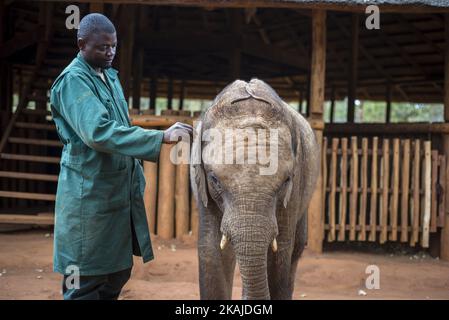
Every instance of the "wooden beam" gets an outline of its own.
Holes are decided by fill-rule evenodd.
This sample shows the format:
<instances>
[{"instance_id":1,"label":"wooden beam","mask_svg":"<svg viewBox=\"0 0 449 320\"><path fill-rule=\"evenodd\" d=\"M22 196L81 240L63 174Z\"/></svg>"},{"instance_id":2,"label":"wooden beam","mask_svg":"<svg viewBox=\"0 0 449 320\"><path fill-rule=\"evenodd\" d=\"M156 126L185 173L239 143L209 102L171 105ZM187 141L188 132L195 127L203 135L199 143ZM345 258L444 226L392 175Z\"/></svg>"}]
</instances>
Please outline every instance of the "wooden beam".
<instances>
[{"instance_id":1,"label":"wooden beam","mask_svg":"<svg viewBox=\"0 0 449 320\"><path fill-rule=\"evenodd\" d=\"M391 112L392 94L392 86L390 82L387 82L386 85L386 118L385 123L390 123L391 116Z\"/></svg>"},{"instance_id":2,"label":"wooden beam","mask_svg":"<svg viewBox=\"0 0 449 320\"><path fill-rule=\"evenodd\" d=\"M231 49L230 58L230 75L231 81L241 78L241 51L240 44L238 44ZM239 37L241 33L242 18L241 10L237 9L231 9L230 16L231 14L231 31L234 37Z\"/></svg>"},{"instance_id":3,"label":"wooden beam","mask_svg":"<svg viewBox=\"0 0 449 320\"><path fill-rule=\"evenodd\" d=\"M150 98L150 102L149 109L151 110L155 110L156 108L157 90L157 81L158 81L156 73L153 71L151 75L150 84L150 94L149 92Z\"/></svg>"},{"instance_id":4,"label":"wooden beam","mask_svg":"<svg viewBox=\"0 0 449 320\"><path fill-rule=\"evenodd\" d=\"M327 3L307 1L308 2L300 1L258 0L246 1L248 0L229 0L225 1L207 0L128 0L127 3L132 4L174 6L189 6L206 8L212 10L216 8L270 8L277 9L281 8L300 9L323 10L330 10L346 12L355 12L364 13L366 8L366 4L342 3L327 2ZM446 13L448 9L440 6L435 6L416 4L400 5L383 4L379 5L381 12L414 13ZM103 2L114 3L123 3L123 0L106 0ZM92 0L78 0L79 3L87 3ZM72 3L72 0L61 0L59 2Z\"/></svg>"},{"instance_id":5,"label":"wooden beam","mask_svg":"<svg viewBox=\"0 0 449 320\"><path fill-rule=\"evenodd\" d=\"M48 225L53 225L54 223L54 215L50 213L45 213L36 215L22 214L0 214L0 223L13 224L25 224Z\"/></svg>"},{"instance_id":6,"label":"wooden beam","mask_svg":"<svg viewBox=\"0 0 449 320\"><path fill-rule=\"evenodd\" d=\"M129 97L130 91L130 86L133 56L132 56L134 41L134 33L135 19L129 17L134 17L135 10L134 6L123 6L120 11L119 38L120 43L119 50L119 74L125 98L127 102Z\"/></svg>"},{"instance_id":7,"label":"wooden beam","mask_svg":"<svg viewBox=\"0 0 449 320\"><path fill-rule=\"evenodd\" d=\"M149 35L143 34L139 35L137 40L140 45L144 46L148 52L153 52L156 50L166 51L193 52L229 52L234 48L238 48L245 54L281 64L297 68L301 70L308 70L309 67L306 62L299 59L296 52L288 51L281 47L274 45L268 45L262 42L258 39L250 36L240 35L237 37L234 35L225 35L218 37L205 33L190 34L188 38L183 32L176 31L174 32L155 33Z\"/></svg>"},{"instance_id":8,"label":"wooden beam","mask_svg":"<svg viewBox=\"0 0 449 320\"><path fill-rule=\"evenodd\" d=\"M136 110L140 110L141 106L141 91L142 75L144 59L144 52L143 48L138 48L135 53L135 57L133 65L133 97L132 108Z\"/></svg>"},{"instance_id":9,"label":"wooden beam","mask_svg":"<svg viewBox=\"0 0 449 320\"><path fill-rule=\"evenodd\" d=\"M173 80L170 76L168 83L167 100L167 109L170 110L172 109L173 105Z\"/></svg>"},{"instance_id":10,"label":"wooden beam","mask_svg":"<svg viewBox=\"0 0 449 320\"><path fill-rule=\"evenodd\" d=\"M351 22L350 57L349 59L350 63L350 71L348 77L349 78L348 85L348 95L347 118L347 122L352 123L354 122L355 104L357 85L358 54L359 40L359 17L357 13L353 13L351 16Z\"/></svg>"},{"instance_id":11,"label":"wooden beam","mask_svg":"<svg viewBox=\"0 0 449 320\"><path fill-rule=\"evenodd\" d=\"M331 97L330 114L330 123L332 123L334 122L335 106L336 94L336 90L335 85L332 85L331 90Z\"/></svg>"},{"instance_id":12,"label":"wooden beam","mask_svg":"<svg viewBox=\"0 0 449 320\"><path fill-rule=\"evenodd\" d=\"M325 130L325 135L342 134L349 135L353 134L360 135L387 135L410 134L449 134L449 123L393 123L389 124L379 123L355 123L351 124L347 123L335 123L331 124L326 124Z\"/></svg>"},{"instance_id":13,"label":"wooden beam","mask_svg":"<svg viewBox=\"0 0 449 320\"><path fill-rule=\"evenodd\" d=\"M441 57L444 57L445 55L444 49L442 48L424 33L421 29L417 28L414 24L407 19L404 15L398 14L397 17L402 24L409 30L413 30L413 32L422 40L420 41L426 42L428 46L433 48Z\"/></svg>"},{"instance_id":14,"label":"wooden beam","mask_svg":"<svg viewBox=\"0 0 449 320\"><path fill-rule=\"evenodd\" d=\"M270 45L272 43L266 31L263 26L263 24L259 16L258 16L255 11L253 15L252 14L252 19L258 28L258 31L261 38L266 45ZM301 112L302 102L303 96L302 98L303 92L299 89L298 93L300 96L300 101L299 105L298 112ZM302 44L298 39L294 39L297 44L299 49L303 49L305 53L306 52L305 48ZM288 77L284 77L291 83L293 89L296 90L297 88L293 86L294 82L293 80L290 76L286 76ZM306 59L310 59L307 54L305 54L305 60L308 64L309 63ZM289 28L290 33L291 32L292 36L295 36L294 32Z\"/></svg>"},{"instance_id":15,"label":"wooden beam","mask_svg":"<svg viewBox=\"0 0 449 320\"><path fill-rule=\"evenodd\" d=\"M449 259L449 161L447 161L449 158L449 134L445 134L443 137L443 148L446 159L446 168L442 169L446 171L446 182L445 180L446 187L444 191L446 196L445 198L446 200L444 218L444 226L441 232L440 255L441 259L448 261ZM446 123L449 122L449 13L446 13L444 22L445 26L445 65L444 69L445 77L444 90L445 88L444 97L444 119Z\"/></svg>"},{"instance_id":16,"label":"wooden beam","mask_svg":"<svg viewBox=\"0 0 449 320\"><path fill-rule=\"evenodd\" d=\"M417 63L415 58L411 57L409 53L403 48L403 46L398 45L395 41L391 40L390 37L383 32L377 32L376 34L379 39L385 44L389 46L395 50L401 57L404 61L410 65L413 69L414 70L418 71L425 76L429 76L428 72L418 63ZM439 90L443 90L439 87L438 88Z\"/></svg>"},{"instance_id":17,"label":"wooden beam","mask_svg":"<svg viewBox=\"0 0 449 320\"><path fill-rule=\"evenodd\" d=\"M180 110L183 110L184 108L184 102L186 87L186 82L187 81L183 80L181 82L180 92L179 101L179 105L178 109Z\"/></svg>"},{"instance_id":18,"label":"wooden beam","mask_svg":"<svg viewBox=\"0 0 449 320\"><path fill-rule=\"evenodd\" d=\"M92 13L99 13L103 14L104 12L104 3L102 2L90 2L89 5L89 12Z\"/></svg>"},{"instance_id":19,"label":"wooden beam","mask_svg":"<svg viewBox=\"0 0 449 320\"><path fill-rule=\"evenodd\" d=\"M35 44L42 38L42 29L38 28L37 30L32 30L32 31L15 35L14 38L7 41L0 46L0 58L6 58L13 55L17 52Z\"/></svg>"},{"instance_id":20,"label":"wooden beam","mask_svg":"<svg viewBox=\"0 0 449 320\"><path fill-rule=\"evenodd\" d=\"M325 89L326 44L326 11L322 10L312 10L312 48L310 92L310 111L311 119L316 119L322 122L323 116L323 108ZM308 210L308 247L312 252L321 253L322 249L324 234L324 216L322 200L324 195L323 192L321 167L318 179ZM321 151L322 140L323 134L322 130L315 130L317 140Z\"/></svg>"}]
</instances>

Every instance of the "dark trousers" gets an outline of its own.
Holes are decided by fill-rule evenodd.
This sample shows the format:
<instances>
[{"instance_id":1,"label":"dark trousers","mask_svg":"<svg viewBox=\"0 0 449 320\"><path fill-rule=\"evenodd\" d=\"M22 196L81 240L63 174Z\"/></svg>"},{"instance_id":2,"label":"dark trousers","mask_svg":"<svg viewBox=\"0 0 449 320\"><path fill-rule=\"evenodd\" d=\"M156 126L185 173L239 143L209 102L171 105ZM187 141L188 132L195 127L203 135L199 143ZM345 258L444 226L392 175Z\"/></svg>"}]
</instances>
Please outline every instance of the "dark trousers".
<instances>
[{"instance_id":1,"label":"dark trousers","mask_svg":"<svg viewBox=\"0 0 449 320\"><path fill-rule=\"evenodd\" d=\"M110 274L94 276L80 276L79 289L72 288L68 289L66 285L66 281L68 276L64 275L62 287L63 287L63 296L64 300L117 300L123 287L129 279L131 274L131 268L125 270Z\"/></svg>"}]
</instances>

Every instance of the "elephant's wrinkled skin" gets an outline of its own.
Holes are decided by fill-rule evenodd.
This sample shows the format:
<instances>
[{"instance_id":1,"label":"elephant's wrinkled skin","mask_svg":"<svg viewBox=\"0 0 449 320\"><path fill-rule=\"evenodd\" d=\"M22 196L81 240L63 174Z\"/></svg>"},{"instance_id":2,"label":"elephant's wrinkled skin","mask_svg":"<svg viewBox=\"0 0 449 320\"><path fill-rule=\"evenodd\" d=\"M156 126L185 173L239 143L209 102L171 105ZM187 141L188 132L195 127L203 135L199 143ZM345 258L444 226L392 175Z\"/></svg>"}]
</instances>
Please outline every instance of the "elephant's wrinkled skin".
<instances>
[{"instance_id":1,"label":"elephant's wrinkled skin","mask_svg":"<svg viewBox=\"0 0 449 320\"><path fill-rule=\"evenodd\" d=\"M200 299L231 299L233 276L236 260L239 265L243 288L242 299L292 299L295 275L298 260L305 246L307 235L307 210L316 182L319 171L320 152L314 132L304 118L279 98L272 88L262 81L253 78L249 83L238 80L227 86L216 98L212 104L201 117L201 123L197 127L192 149L191 182L200 213L198 248L199 260ZM260 163L250 164L216 164L199 157L207 153L219 143L213 139L205 140L203 136L211 127L225 133L225 129L246 128L255 128L278 129L278 168L273 175L261 175L259 171ZM224 150L223 154L233 154L236 146ZM253 143L248 140L243 145L250 148Z\"/></svg>"}]
</instances>

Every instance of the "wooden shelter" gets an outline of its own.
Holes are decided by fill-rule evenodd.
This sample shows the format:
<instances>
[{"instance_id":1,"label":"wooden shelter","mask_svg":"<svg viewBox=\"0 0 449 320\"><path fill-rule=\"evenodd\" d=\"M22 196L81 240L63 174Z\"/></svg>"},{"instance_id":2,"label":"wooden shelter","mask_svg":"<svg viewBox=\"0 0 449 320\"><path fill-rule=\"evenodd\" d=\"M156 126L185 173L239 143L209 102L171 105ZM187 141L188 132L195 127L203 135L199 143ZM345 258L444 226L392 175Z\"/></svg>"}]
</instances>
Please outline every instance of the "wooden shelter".
<instances>
[{"instance_id":1,"label":"wooden shelter","mask_svg":"<svg viewBox=\"0 0 449 320\"><path fill-rule=\"evenodd\" d=\"M0 101L1 123L0 160L0 223L51 224L61 146L49 113L48 94L52 81L77 53L75 29L66 29L67 5L77 5L82 16L90 12L104 12L118 28L118 54L115 61L126 96L132 99L130 106L134 124L152 128L163 128L178 120L191 122L194 115L183 108L185 99L211 99L228 83L238 78L246 80L256 77L267 81L285 101L297 103L314 128L322 146L322 170L309 211L309 248L321 253L323 241L399 241L424 247L439 246L442 259L449 259L449 158L449 0L308 0L259 0L249 1L175 0L45 1L6 1L0 2ZM147 177L157 187L146 191L150 230L165 238L180 237L197 228L197 211L189 192L187 167L170 165L166 160L159 164L144 163ZM444 123L390 123L391 104L395 102L444 103ZM355 103L357 99L385 102L387 112L384 124L355 123ZM336 100L348 100L347 124L323 123L323 101L331 101L331 115ZM378 5L380 12L380 29L367 29L365 22L369 15L365 12L367 5ZM167 97L167 109L162 116L154 115L157 97ZM167 156L169 147L165 146L160 158ZM149 97L149 105L143 105L143 97Z\"/></svg>"}]
</instances>

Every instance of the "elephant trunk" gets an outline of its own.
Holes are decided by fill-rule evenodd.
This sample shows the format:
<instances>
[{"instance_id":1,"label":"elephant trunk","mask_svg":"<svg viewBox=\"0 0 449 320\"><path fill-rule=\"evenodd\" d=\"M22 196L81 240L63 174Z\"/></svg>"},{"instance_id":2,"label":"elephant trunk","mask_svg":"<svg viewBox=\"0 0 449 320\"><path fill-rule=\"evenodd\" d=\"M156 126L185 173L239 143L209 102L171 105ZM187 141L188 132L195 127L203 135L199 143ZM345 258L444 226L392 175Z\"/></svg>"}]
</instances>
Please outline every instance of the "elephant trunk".
<instances>
[{"instance_id":1,"label":"elephant trunk","mask_svg":"<svg viewBox=\"0 0 449 320\"><path fill-rule=\"evenodd\" d=\"M239 265L242 282L242 299L251 300L255 300L270 299L267 275L267 252L277 233L277 227L273 219L261 214L247 214L240 212L233 216L231 225L226 233L229 237L235 252L237 262Z\"/></svg>"}]
</instances>

